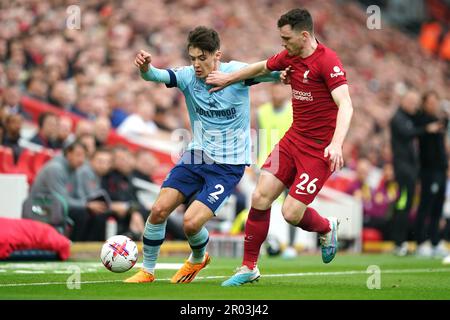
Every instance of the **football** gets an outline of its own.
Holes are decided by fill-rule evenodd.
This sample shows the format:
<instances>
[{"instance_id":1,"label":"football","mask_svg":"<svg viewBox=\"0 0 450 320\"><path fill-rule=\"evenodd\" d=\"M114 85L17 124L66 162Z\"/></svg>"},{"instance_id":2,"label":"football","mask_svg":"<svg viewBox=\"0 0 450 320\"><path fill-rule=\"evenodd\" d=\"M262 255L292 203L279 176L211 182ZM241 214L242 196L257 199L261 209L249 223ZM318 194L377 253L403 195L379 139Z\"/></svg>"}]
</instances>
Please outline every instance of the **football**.
<instances>
[{"instance_id":1,"label":"football","mask_svg":"<svg viewBox=\"0 0 450 320\"><path fill-rule=\"evenodd\" d=\"M136 243L128 237L121 235L115 235L117 236L110 237L103 245L101 252L101 260L104 266L109 270L113 272L118 273L125 272L131 269L135 264L138 258L138 251Z\"/></svg>"}]
</instances>

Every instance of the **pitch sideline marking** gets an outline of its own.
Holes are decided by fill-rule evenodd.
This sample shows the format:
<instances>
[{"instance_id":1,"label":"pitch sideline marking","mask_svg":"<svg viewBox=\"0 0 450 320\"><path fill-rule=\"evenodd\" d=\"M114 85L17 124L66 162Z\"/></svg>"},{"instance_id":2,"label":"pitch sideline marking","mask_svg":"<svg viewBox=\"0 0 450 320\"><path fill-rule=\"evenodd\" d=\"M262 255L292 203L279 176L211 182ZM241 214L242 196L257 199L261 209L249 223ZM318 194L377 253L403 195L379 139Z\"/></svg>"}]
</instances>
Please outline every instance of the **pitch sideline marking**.
<instances>
[{"instance_id":1,"label":"pitch sideline marking","mask_svg":"<svg viewBox=\"0 0 450 320\"><path fill-rule=\"evenodd\" d=\"M4 264L0 264L0 272L5 272L9 270L15 270L12 272L23 271L52 271L52 273L62 273L67 272L67 267L75 264L79 266L82 271L89 272L95 272L99 269L103 269L104 267L101 262L79 262L75 263L66 261L66 262L58 262L30 263L19 263L9 262ZM157 269L174 270L178 270L184 264L180 263L157 263L155 267ZM136 263L135 267L140 268L142 267L142 263ZM61 269L55 270L57 268Z\"/></svg>"},{"instance_id":2,"label":"pitch sideline marking","mask_svg":"<svg viewBox=\"0 0 450 320\"><path fill-rule=\"evenodd\" d=\"M327 275L325 276L336 275L344 275L367 274L367 271L363 270L353 270L349 271L325 272L288 273L284 274L267 274L263 275L264 278L277 277L295 277L316 276L320 276ZM427 273L446 272L450 272L450 268L443 268L431 269L414 269L392 270L382 270L381 273L390 274L413 273ZM0 284L0 288L4 287L37 286L54 285L66 285L66 282L44 282L42 283L20 283ZM81 281L72 284L85 284L108 283L123 282L123 280L99 280L95 281ZM219 279L227 278L230 276L205 276L203 277L197 277L196 280L200 280ZM170 281L170 278L165 278L163 279L158 279L155 281Z\"/></svg>"}]
</instances>

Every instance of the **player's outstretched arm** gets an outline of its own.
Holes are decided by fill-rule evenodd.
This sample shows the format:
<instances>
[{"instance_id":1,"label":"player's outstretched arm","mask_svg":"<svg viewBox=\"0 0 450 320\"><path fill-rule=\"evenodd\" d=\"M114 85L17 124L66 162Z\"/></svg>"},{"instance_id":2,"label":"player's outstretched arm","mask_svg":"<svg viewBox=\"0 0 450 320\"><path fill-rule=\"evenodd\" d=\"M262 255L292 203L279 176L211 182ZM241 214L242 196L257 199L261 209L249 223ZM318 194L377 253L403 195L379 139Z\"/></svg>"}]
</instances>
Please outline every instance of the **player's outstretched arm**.
<instances>
[{"instance_id":1,"label":"player's outstretched arm","mask_svg":"<svg viewBox=\"0 0 450 320\"><path fill-rule=\"evenodd\" d=\"M257 83L264 82L281 82L284 84L290 84L291 80L291 75L293 71L289 65L288 67L281 71L273 71L249 80L255 80L253 81Z\"/></svg>"},{"instance_id":2,"label":"player's outstretched arm","mask_svg":"<svg viewBox=\"0 0 450 320\"><path fill-rule=\"evenodd\" d=\"M219 90L233 83L242 81L247 79L254 78L268 74L270 71L266 66L266 60L251 64L246 67L234 72L230 73L222 73L218 71L214 71L210 73L206 79L206 84L216 86L209 91L212 92Z\"/></svg>"},{"instance_id":3,"label":"player's outstretched arm","mask_svg":"<svg viewBox=\"0 0 450 320\"><path fill-rule=\"evenodd\" d=\"M333 99L338 107L338 111L335 131L331 143L325 148L324 157L329 157L331 172L342 168L344 163L342 153L342 145L349 128L353 112L352 102L349 94L348 85L344 84L334 89L331 93Z\"/></svg>"},{"instance_id":4,"label":"player's outstretched arm","mask_svg":"<svg viewBox=\"0 0 450 320\"><path fill-rule=\"evenodd\" d=\"M254 77L254 81L258 83L263 82L280 82L281 80L281 72L279 71L273 71L266 74L258 76L255 79Z\"/></svg>"},{"instance_id":5,"label":"player's outstretched arm","mask_svg":"<svg viewBox=\"0 0 450 320\"><path fill-rule=\"evenodd\" d=\"M167 70L164 70L156 68L151 65L152 58L151 54L141 49L140 52L136 56L134 63L136 67L138 67L141 73L141 76L144 80L156 82L160 82L168 84L170 83L170 76Z\"/></svg>"}]
</instances>

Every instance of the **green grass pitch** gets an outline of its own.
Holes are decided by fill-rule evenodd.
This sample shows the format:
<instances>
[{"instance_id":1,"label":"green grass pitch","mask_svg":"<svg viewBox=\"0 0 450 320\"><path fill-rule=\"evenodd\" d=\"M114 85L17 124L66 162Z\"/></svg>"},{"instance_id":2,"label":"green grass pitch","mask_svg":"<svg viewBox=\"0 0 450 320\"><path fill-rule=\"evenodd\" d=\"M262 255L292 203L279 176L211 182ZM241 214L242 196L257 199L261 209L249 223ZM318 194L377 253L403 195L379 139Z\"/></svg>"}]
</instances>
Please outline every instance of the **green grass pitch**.
<instances>
[{"instance_id":1,"label":"green grass pitch","mask_svg":"<svg viewBox=\"0 0 450 320\"><path fill-rule=\"evenodd\" d=\"M384 254L368 254L362 255L340 254L328 265L323 264L319 255L308 255L289 260L280 258L262 257L258 265L263 277L257 282L239 287L227 288L219 286L234 270L239 265L240 259L212 257L212 262L206 269L202 270L195 281L189 284L171 284L169 280L176 270L161 269L156 272L157 281L149 284L127 284L120 282L136 271L136 267L129 271L121 274L112 273L104 268L99 261L35 262L0 262L0 300L19 299L93 299L100 300L123 299L190 300L237 300L289 300L318 299L332 300L337 299L380 300L423 299L450 299L450 265L443 265L440 259L422 259L411 256L401 258ZM369 266L376 266L380 269L379 288L369 289L367 285L377 286L376 273L367 271ZM159 263L182 263L183 257L160 258ZM80 270L80 275L73 272Z\"/></svg>"}]
</instances>

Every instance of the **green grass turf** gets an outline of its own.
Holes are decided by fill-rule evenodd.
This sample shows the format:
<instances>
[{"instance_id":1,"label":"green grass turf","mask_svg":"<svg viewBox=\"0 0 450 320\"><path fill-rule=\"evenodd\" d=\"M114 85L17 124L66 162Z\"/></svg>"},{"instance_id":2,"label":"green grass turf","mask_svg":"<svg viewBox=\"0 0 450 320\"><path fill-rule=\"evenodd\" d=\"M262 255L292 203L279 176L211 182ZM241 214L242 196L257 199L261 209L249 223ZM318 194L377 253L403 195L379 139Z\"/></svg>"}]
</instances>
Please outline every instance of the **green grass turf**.
<instances>
[{"instance_id":1,"label":"green grass turf","mask_svg":"<svg viewBox=\"0 0 450 320\"><path fill-rule=\"evenodd\" d=\"M0 299L135 299L184 300L205 299L209 300L246 299L270 300L325 299L450 299L450 266L442 264L440 259L421 259L414 257L396 257L389 255L348 255L342 254L337 256L333 262L327 265L322 263L320 256L316 255L303 256L290 260L278 258L263 257L258 264L262 275L259 282L238 287L224 288L219 285L233 273L235 267L239 265L240 259L234 259L213 257L211 265L200 273L197 280L190 284L172 285L168 280L176 270L157 270L157 281L149 284L124 284L119 281L132 275L136 268L121 274L111 273L102 266L80 261L71 261L39 265L39 269L30 269L36 271L42 269L42 273L17 273L18 270L25 270L29 263L22 263L12 268L12 262L0 262ZM80 289L67 289L66 282L70 274L54 272L63 272L73 265L80 267L82 271L80 278ZM367 281L370 275L366 271L369 265L377 265L381 271L381 289L367 289ZM164 258L157 262L182 262L183 258ZM33 284L25 286L9 286L9 284ZM90 281L103 281L100 283L83 283ZM56 282L62 284L41 284ZM285 275L298 273L302 275ZM274 274L282 276L269 277Z\"/></svg>"}]
</instances>

